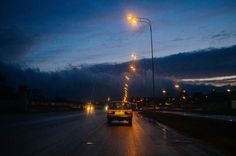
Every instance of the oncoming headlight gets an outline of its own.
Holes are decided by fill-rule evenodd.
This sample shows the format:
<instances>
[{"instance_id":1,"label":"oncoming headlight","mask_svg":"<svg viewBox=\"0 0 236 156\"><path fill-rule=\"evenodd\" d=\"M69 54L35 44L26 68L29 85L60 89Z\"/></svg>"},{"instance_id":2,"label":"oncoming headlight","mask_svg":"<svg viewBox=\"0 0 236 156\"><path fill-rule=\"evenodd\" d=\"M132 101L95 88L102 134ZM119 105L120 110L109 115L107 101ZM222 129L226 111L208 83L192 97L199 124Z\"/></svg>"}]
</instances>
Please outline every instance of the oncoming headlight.
<instances>
[{"instance_id":1,"label":"oncoming headlight","mask_svg":"<svg viewBox=\"0 0 236 156\"><path fill-rule=\"evenodd\" d=\"M105 111L109 110L108 109L108 106L105 106Z\"/></svg>"}]
</instances>

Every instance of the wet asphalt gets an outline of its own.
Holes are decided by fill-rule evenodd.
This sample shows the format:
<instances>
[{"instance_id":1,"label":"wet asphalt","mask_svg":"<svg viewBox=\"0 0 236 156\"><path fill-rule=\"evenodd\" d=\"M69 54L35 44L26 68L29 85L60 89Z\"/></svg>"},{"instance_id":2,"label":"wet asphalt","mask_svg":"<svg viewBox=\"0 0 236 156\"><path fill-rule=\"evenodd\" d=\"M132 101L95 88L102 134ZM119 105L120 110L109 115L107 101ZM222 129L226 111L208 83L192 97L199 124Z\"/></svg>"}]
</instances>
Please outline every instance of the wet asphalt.
<instances>
[{"instance_id":1,"label":"wet asphalt","mask_svg":"<svg viewBox=\"0 0 236 156\"><path fill-rule=\"evenodd\" d=\"M218 150L196 139L190 137L158 122L144 118L138 113L134 112L133 125L129 126L126 122L115 122L111 125L108 125L106 121L106 113L102 110L95 110L95 112L89 114L85 112L72 112L50 113L7 115L1 115L0 118L1 123L0 128L0 142L1 144L0 155L52 155L58 156L63 155L82 156L86 155L117 156L128 156L163 155L172 156L179 155L183 156L214 155L212 156L223 155Z\"/></svg>"}]
</instances>

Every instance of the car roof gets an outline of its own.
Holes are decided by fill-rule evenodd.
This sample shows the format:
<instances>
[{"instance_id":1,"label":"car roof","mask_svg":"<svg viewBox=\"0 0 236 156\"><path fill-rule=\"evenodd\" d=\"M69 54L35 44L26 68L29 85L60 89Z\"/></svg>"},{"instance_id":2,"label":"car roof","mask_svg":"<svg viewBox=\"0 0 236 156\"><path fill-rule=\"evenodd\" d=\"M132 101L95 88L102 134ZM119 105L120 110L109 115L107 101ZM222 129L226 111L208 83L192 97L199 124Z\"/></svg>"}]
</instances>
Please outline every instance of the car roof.
<instances>
[{"instance_id":1,"label":"car roof","mask_svg":"<svg viewBox=\"0 0 236 156\"><path fill-rule=\"evenodd\" d=\"M128 102L120 101L112 101L109 103L131 103L127 101Z\"/></svg>"}]
</instances>

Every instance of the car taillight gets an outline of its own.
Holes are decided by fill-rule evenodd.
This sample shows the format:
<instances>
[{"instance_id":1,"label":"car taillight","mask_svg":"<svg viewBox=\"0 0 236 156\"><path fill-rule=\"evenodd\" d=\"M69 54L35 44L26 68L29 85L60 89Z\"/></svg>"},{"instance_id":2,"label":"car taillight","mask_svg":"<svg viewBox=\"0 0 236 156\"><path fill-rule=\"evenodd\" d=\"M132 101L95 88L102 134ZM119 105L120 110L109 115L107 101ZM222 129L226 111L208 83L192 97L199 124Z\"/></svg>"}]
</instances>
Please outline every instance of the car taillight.
<instances>
[{"instance_id":1,"label":"car taillight","mask_svg":"<svg viewBox=\"0 0 236 156\"><path fill-rule=\"evenodd\" d=\"M112 114L113 112L114 111L108 110L108 114Z\"/></svg>"},{"instance_id":2,"label":"car taillight","mask_svg":"<svg viewBox=\"0 0 236 156\"><path fill-rule=\"evenodd\" d=\"M127 114L132 114L132 111L127 111Z\"/></svg>"}]
</instances>

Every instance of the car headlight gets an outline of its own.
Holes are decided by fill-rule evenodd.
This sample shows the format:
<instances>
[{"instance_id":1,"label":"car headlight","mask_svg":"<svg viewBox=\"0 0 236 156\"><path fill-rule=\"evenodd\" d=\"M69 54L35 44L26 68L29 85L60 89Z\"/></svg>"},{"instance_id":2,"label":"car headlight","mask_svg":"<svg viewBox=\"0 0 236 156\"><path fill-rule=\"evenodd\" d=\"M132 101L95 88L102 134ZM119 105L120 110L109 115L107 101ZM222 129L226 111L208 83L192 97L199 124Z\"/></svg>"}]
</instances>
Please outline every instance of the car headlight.
<instances>
[{"instance_id":1,"label":"car headlight","mask_svg":"<svg viewBox=\"0 0 236 156\"><path fill-rule=\"evenodd\" d=\"M105 106L105 111L109 110L108 109L108 106Z\"/></svg>"},{"instance_id":2,"label":"car headlight","mask_svg":"<svg viewBox=\"0 0 236 156\"><path fill-rule=\"evenodd\" d=\"M90 111L90 106L87 106L87 111Z\"/></svg>"}]
</instances>

